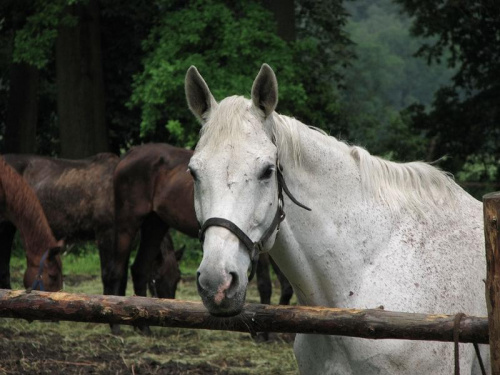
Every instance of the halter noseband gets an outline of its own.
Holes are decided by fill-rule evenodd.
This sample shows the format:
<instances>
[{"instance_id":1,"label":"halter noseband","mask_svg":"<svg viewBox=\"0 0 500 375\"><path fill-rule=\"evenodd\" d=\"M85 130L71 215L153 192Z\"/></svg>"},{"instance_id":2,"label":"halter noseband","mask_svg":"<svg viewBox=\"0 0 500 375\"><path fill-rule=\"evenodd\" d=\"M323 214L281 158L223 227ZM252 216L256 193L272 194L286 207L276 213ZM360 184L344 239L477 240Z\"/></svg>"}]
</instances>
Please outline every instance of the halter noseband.
<instances>
[{"instance_id":1,"label":"halter noseband","mask_svg":"<svg viewBox=\"0 0 500 375\"><path fill-rule=\"evenodd\" d=\"M272 223L268 229L263 234L259 241L254 242L235 224L229 220L217 217L213 217L206 220L201 227L199 231L199 240L203 245L206 230L211 226L219 226L227 229L235 235L245 246L249 253L252 264L248 281L251 281L255 274L259 255L263 251L263 247L266 241L268 240L275 230L279 231L279 225L285 219L283 192L284 191L287 195L296 205L309 211L311 211L311 209L297 201L290 192L286 185L282 172L282 168L278 159L276 164L277 168L278 198L278 208Z\"/></svg>"},{"instance_id":2,"label":"halter noseband","mask_svg":"<svg viewBox=\"0 0 500 375\"><path fill-rule=\"evenodd\" d=\"M38 286L40 287L39 291L44 291L43 279L42 276L44 268L44 263L49 253L48 249L42 256L39 265L39 269L36 277L31 287L31 290L36 290Z\"/></svg>"}]
</instances>

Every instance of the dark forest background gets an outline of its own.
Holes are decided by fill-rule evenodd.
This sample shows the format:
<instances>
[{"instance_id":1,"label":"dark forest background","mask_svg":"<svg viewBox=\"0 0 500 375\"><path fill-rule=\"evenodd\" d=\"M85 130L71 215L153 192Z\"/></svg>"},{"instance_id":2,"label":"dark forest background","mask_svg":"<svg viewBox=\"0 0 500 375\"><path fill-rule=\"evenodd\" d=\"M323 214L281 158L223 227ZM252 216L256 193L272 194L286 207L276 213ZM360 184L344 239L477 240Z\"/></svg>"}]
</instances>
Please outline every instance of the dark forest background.
<instances>
[{"instance_id":1,"label":"dark forest background","mask_svg":"<svg viewBox=\"0 0 500 375\"><path fill-rule=\"evenodd\" d=\"M355 0L263 0L259 1L199 0L184 1L168 0L3 0L0 4L0 153L34 153L69 158L83 158L105 150L120 154L133 145L148 142L166 142L183 147L194 147L200 127L186 108L183 85L184 75L189 65L196 65L214 91L216 99L235 94L249 94L252 82L263 62L269 63L277 73L280 86L279 112L290 115L346 141L366 147L371 153L400 161L420 160L435 161L477 197L486 192L498 189L500 150L500 8L495 0Z\"/></svg>"}]
</instances>

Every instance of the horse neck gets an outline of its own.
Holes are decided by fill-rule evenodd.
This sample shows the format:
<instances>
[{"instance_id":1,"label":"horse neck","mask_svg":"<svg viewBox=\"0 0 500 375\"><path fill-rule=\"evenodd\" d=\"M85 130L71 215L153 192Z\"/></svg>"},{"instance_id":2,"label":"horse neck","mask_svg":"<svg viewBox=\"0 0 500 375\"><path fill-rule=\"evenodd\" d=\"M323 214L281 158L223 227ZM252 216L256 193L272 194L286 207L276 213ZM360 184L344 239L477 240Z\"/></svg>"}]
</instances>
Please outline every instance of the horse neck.
<instances>
[{"instance_id":1,"label":"horse neck","mask_svg":"<svg viewBox=\"0 0 500 375\"><path fill-rule=\"evenodd\" d=\"M36 263L46 250L56 246L57 242L53 235L44 213L41 205L33 190L25 181L22 177L18 174L2 159L0 162L0 175L5 194L6 204L6 210L5 214L10 221L14 223L17 228L20 232L23 239L28 260Z\"/></svg>"},{"instance_id":2,"label":"horse neck","mask_svg":"<svg viewBox=\"0 0 500 375\"><path fill-rule=\"evenodd\" d=\"M364 199L359 169L347 145L309 128L303 126L299 127L301 157L300 163L294 163L294 155L280 155L284 168L284 177L291 192L300 202L311 208L312 212L307 212L287 199L285 206L286 218L280 231L276 245L271 254L292 284L302 304L315 304L335 306L339 299L337 290L345 290L362 268L386 243L390 237L390 213L382 206L372 206Z\"/></svg>"}]
</instances>

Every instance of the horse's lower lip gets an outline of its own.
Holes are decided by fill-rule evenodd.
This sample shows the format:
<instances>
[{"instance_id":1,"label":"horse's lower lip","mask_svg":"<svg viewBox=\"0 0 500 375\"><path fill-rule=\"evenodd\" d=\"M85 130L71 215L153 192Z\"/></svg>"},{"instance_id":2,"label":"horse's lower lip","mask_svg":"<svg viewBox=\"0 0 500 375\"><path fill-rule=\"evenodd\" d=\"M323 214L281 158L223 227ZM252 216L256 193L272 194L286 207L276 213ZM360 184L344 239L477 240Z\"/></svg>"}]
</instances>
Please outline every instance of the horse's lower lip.
<instances>
[{"instance_id":1,"label":"horse's lower lip","mask_svg":"<svg viewBox=\"0 0 500 375\"><path fill-rule=\"evenodd\" d=\"M225 317L233 317L238 315L242 312L243 308L243 303L239 304L239 303L234 304L232 301L226 299L220 304L215 304L212 300L208 299L202 299L204 304L208 311L211 316L224 318Z\"/></svg>"},{"instance_id":2,"label":"horse's lower lip","mask_svg":"<svg viewBox=\"0 0 500 375\"><path fill-rule=\"evenodd\" d=\"M210 312L209 310L210 315L214 316L215 317L222 317L220 318L229 317L233 317L239 315L241 312L241 310L237 310L239 311L223 312Z\"/></svg>"}]
</instances>

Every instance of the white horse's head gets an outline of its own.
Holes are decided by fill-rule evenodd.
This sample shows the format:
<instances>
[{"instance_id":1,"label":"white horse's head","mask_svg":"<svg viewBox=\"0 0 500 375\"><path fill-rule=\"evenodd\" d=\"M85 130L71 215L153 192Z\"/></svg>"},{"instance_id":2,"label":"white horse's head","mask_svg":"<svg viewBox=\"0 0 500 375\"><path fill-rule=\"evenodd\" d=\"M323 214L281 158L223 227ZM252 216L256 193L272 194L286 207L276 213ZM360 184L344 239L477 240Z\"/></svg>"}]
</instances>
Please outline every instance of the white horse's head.
<instances>
[{"instance_id":1,"label":"white horse's head","mask_svg":"<svg viewBox=\"0 0 500 375\"><path fill-rule=\"evenodd\" d=\"M275 239L277 225L280 220L280 200L278 196L277 148L273 141L273 113L277 104L278 92L276 77L270 67L264 64L254 82L250 100L239 97L229 97L217 103L204 80L194 66L187 71L185 86L189 108L202 123L201 137L189 165L189 169L195 181L194 200L197 218L202 226L203 248L203 258L197 273L198 291L207 309L214 315L227 316L236 315L242 310L245 299L249 271L253 269L256 252L271 248ZM252 243L260 242L256 249Z\"/></svg>"}]
</instances>

